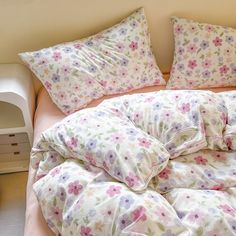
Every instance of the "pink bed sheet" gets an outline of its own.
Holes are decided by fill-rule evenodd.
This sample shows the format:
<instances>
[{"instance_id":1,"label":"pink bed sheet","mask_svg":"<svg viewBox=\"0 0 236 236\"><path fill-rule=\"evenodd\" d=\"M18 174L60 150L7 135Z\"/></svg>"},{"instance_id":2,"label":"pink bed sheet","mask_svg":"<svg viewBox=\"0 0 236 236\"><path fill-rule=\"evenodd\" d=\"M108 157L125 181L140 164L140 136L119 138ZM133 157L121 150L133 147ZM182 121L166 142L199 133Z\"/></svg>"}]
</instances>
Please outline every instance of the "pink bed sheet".
<instances>
[{"instance_id":1,"label":"pink bed sheet","mask_svg":"<svg viewBox=\"0 0 236 236\"><path fill-rule=\"evenodd\" d=\"M27 187L26 213L25 220L25 227L24 236L53 236L54 234L49 228L46 223L41 212L39 204L33 191L32 186L34 182L35 170L29 167L29 173ZM34 124L34 141L36 142L42 132L57 122L63 119L65 116L56 106L52 101L45 89L42 89L39 94L37 107L35 115ZM154 87L149 87L141 89L136 90L129 93L130 94L136 93L145 92L157 91L165 89L165 86L152 86ZM92 107L96 106L104 100L113 97L118 96L116 95L112 96L106 96L91 103L88 107ZM230 90L235 90L236 88L218 88L210 90L217 92L225 91Z\"/></svg>"}]
</instances>

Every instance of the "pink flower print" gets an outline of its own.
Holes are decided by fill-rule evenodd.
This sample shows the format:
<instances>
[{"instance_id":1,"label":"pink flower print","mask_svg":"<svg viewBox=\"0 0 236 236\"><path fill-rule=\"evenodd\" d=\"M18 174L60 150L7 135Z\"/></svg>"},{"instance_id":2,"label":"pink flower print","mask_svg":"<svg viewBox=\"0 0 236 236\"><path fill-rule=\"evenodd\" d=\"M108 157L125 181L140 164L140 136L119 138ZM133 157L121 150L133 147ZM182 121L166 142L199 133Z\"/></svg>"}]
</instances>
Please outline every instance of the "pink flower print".
<instances>
[{"instance_id":1,"label":"pink flower print","mask_svg":"<svg viewBox=\"0 0 236 236\"><path fill-rule=\"evenodd\" d=\"M119 195L121 192L122 187L121 186L117 186L114 185L110 186L108 190L105 192L111 197L112 197L116 195Z\"/></svg>"},{"instance_id":2,"label":"pink flower print","mask_svg":"<svg viewBox=\"0 0 236 236\"><path fill-rule=\"evenodd\" d=\"M134 121L137 122L141 120L143 116L141 112L135 112L134 115Z\"/></svg>"},{"instance_id":3,"label":"pink flower print","mask_svg":"<svg viewBox=\"0 0 236 236\"><path fill-rule=\"evenodd\" d=\"M217 37L213 40L213 42L216 47L218 47L222 45L222 41L223 41L221 38Z\"/></svg>"},{"instance_id":4,"label":"pink flower print","mask_svg":"<svg viewBox=\"0 0 236 236\"><path fill-rule=\"evenodd\" d=\"M193 70L197 65L197 64L196 60L189 60L188 65L189 68Z\"/></svg>"},{"instance_id":5,"label":"pink flower print","mask_svg":"<svg viewBox=\"0 0 236 236\"><path fill-rule=\"evenodd\" d=\"M108 82L103 80L101 81L100 82L101 86L106 87L107 83Z\"/></svg>"},{"instance_id":6,"label":"pink flower print","mask_svg":"<svg viewBox=\"0 0 236 236\"><path fill-rule=\"evenodd\" d=\"M236 210L228 205L226 204L222 205L221 205L218 207L224 211L222 212L224 212L234 217L236 212Z\"/></svg>"},{"instance_id":7,"label":"pink flower print","mask_svg":"<svg viewBox=\"0 0 236 236\"><path fill-rule=\"evenodd\" d=\"M222 184L218 184L220 185L215 185L210 189L213 190L219 191L224 189L224 185Z\"/></svg>"},{"instance_id":8,"label":"pink flower print","mask_svg":"<svg viewBox=\"0 0 236 236\"><path fill-rule=\"evenodd\" d=\"M66 65L62 66L62 69L61 69L64 76L68 75L69 71L70 73L71 68L68 66L64 66Z\"/></svg>"},{"instance_id":9,"label":"pink flower print","mask_svg":"<svg viewBox=\"0 0 236 236\"><path fill-rule=\"evenodd\" d=\"M123 43L117 43L117 45L116 45L119 51L122 52L123 51L125 47Z\"/></svg>"},{"instance_id":10,"label":"pink flower print","mask_svg":"<svg viewBox=\"0 0 236 236\"><path fill-rule=\"evenodd\" d=\"M77 195L80 194L83 188L83 187L77 179L76 181L69 183L68 188L68 193L71 194Z\"/></svg>"},{"instance_id":11,"label":"pink flower print","mask_svg":"<svg viewBox=\"0 0 236 236\"><path fill-rule=\"evenodd\" d=\"M158 175L160 178L164 179L168 179L170 174L171 174L171 173L170 169L166 168L162 170Z\"/></svg>"},{"instance_id":12,"label":"pink flower print","mask_svg":"<svg viewBox=\"0 0 236 236\"><path fill-rule=\"evenodd\" d=\"M130 45L129 46L132 50L133 51L137 49L138 49L138 43L133 41L132 41Z\"/></svg>"},{"instance_id":13,"label":"pink flower print","mask_svg":"<svg viewBox=\"0 0 236 236\"><path fill-rule=\"evenodd\" d=\"M50 214L54 220L55 218L57 222L58 221L62 220L62 210L58 207L51 207L50 212Z\"/></svg>"},{"instance_id":14,"label":"pink flower print","mask_svg":"<svg viewBox=\"0 0 236 236\"><path fill-rule=\"evenodd\" d=\"M199 223L203 220L204 216L203 215L200 211L196 210L191 212L190 213L187 218L191 223Z\"/></svg>"},{"instance_id":15,"label":"pink flower print","mask_svg":"<svg viewBox=\"0 0 236 236\"><path fill-rule=\"evenodd\" d=\"M53 85L49 82L47 80L44 84L47 90L51 90L52 86Z\"/></svg>"},{"instance_id":16,"label":"pink flower print","mask_svg":"<svg viewBox=\"0 0 236 236\"><path fill-rule=\"evenodd\" d=\"M222 162L226 160L226 155L222 152L217 152L213 154L213 158L217 161Z\"/></svg>"},{"instance_id":17,"label":"pink flower print","mask_svg":"<svg viewBox=\"0 0 236 236\"><path fill-rule=\"evenodd\" d=\"M224 140L226 144L229 149L232 149L232 143L233 145L232 140L232 138L228 137L224 139Z\"/></svg>"},{"instance_id":18,"label":"pink flower print","mask_svg":"<svg viewBox=\"0 0 236 236\"><path fill-rule=\"evenodd\" d=\"M165 112L161 115L165 118L163 119L169 120L172 116L173 113L171 111L167 111Z\"/></svg>"},{"instance_id":19,"label":"pink flower print","mask_svg":"<svg viewBox=\"0 0 236 236\"><path fill-rule=\"evenodd\" d=\"M55 168L51 171L51 176L54 177L60 173L60 168L57 167Z\"/></svg>"},{"instance_id":20,"label":"pink flower print","mask_svg":"<svg viewBox=\"0 0 236 236\"><path fill-rule=\"evenodd\" d=\"M196 161L196 164L201 165L206 165L206 164L208 161L201 156L198 156L193 159Z\"/></svg>"},{"instance_id":21,"label":"pink flower print","mask_svg":"<svg viewBox=\"0 0 236 236\"><path fill-rule=\"evenodd\" d=\"M78 145L78 139L74 137L73 136L67 144L70 148L76 148Z\"/></svg>"},{"instance_id":22,"label":"pink flower print","mask_svg":"<svg viewBox=\"0 0 236 236\"><path fill-rule=\"evenodd\" d=\"M139 184L139 180L138 176L134 175L133 173L129 173L129 175L124 179L128 182L128 186L130 187L137 186L138 182Z\"/></svg>"},{"instance_id":23,"label":"pink flower print","mask_svg":"<svg viewBox=\"0 0 236 236\"><path fill-rule=\"evenodd\" d=\"M146 213L145 215L146 209L142 206L138 208L132 212L132 215L133 221L146 221L147 219Z\"/></svg>"},{"instance_id":24,"label":"pink flower print","mask_svg":"<svg viewBox=\"0 0 236 236\"><path fill-rule=\"evenodd\" d=\"M213 30L213 27L209 25L207 27L206 25L206 29L209 33L210 32Z\"/></svg>"},{"instance_id":25,"label":"pink flower print","mask_svg":"<svg viewBox=\"0 0 236 236\"><path fill-rule=\"evenodd\" d=\"M122 143L124 139L123 135L120 133L116 133L112 135L112 141L116 144Z\"/></svg>"},{"instance_id":26,"label":"pink flower print","mask_svg":"<svg viewBox=\"0 0 236 236\"><path fill-rule=\"evenodd\" d=\"M144 148L149 148L151 144L152 143L145 138L138 138L139 144L141 146L146 147Z\"/></svg>"},{"instance_id":27,"label":"pink flower print","mask_svg":"<svg viewBox=\"0 0 236 236\"><path fill-rule=\"evenodd\" d=\"M54 52L52 57L53 57L55 61L57 61L61 59L62 57L61 58L61 53L59 52Z\"/></svg>"},{"instance_id":28,"label":"pink flower print","mask_svg":"<svg viewBox=\"0 0 236 236\"><path fill-rule=\"evenodd\" d=\"M90 79L87 79L86 81L86 85L90 87L93 86L94 82L95 84L94 80Z\"/></svg>"},{"instance_id":29,"label":"pink flower print","mask_svg":"<svg viewBox=\"0 0 236 236\"><path fill-rule=\"evenodd\" d=\"M195 53L197 49L196 45L194 44L190 44L187 49L188 52L191 53Z\"/></svg>"},{"instance_id":30,"label":"pink flower print","mask_svg":"<svg viewBox=\"0 0 236 236\"><path fill-rule=\"evenodd\" d=\"M223 65L223 66L219 68L221 75L226 74L227 74L230 68L225 65Z\"/></svg>"},{"instance_id":31,"label":"pink flower print","mask_svg":"<svg viewBox=\"0 0 236 236\"><path fill-rule=\"evenodd\" d=\"M183 29L182 25L177 25L175 28L175 33L178 34L182 34L183 33Z\"/></svg>"},{"instance_id":32,"label":"pink flower print","mask_svg":"<svg viewBox=\"0 0 236 236\"><path fill-rule=\"evenodd\" d=\"M123 68L119 71L119 75L124 78L125 77L127 76L128 72L125 68ZM116 81L115 80L115 82L116 82Z\"/></svg>"},{"instance_id":33,"label":"pink flower print","mask_svg":"<svg viewBox=\"0 0 236 236\"><path fill-rule=\"evenodd\" d=\"M211 67L212 64L210 60L207 59L203 61L202 65L205 69L209 69L207 68Z\"/></svg>"},{"instance_id":34,"label":"pink flower print","mask_svg":"<svg viewBox=\"0 0 236 236\"><path fill-rule=\"evenodd\" d=\"M166 223L170 222L170 219L169 214L165 208L163 207L161 207L157 209L156 214L162 223L166 224Z\"/></svg>"},{"instance_id":35,"label":"pink flower print","mask_svg":"<svg viewBox=\"0 0 236 236\"><path fill-rule=\"evenodd\" d=\"M83 48L82 47L82 44L78 43L76 43L75 45L74 43L74 48L79 49Z\"/></svg>"},{"instance_id":36,"label":"pink flower print","mask_svg":"<svg viewBox=\"0 0 236 236\"><path fill-rule=\"evenodd\" d=\"M85 158L88 162L89 161L90 164L95 166L96 164L96 162L95 158L94 158L92 153L87 153L85 154Z\"/></svg>"},{"instance_id":37,"label":"pink flower print","mask_svg":"<svg viewBox=\"0 0 236 236\"><path fill-rule=\"evenodd\" d=\"M190 103L183 103L180 108L180 109L182 113L186 113L190 111Z\"/></svg>"},{"instance_id":38,"label":"pink flower print","mask_svg":"<svg viewBox=\"0 0 236 236\"><path fill-rule=\"evenodd\" d=\"M91 232L91 228L90 227L82 226L81 225L80 231L80 235L83 236L93 236L93 234Z\"/></svg>"},{"instance_id":39,"label":"pink flower print","mask_svg":"<svg viewBox=\"0 0 236 236\"><path fill-rule=\"evenodd\" d=\"M66 98L66 93L61 91L58 93L58 98L61 100L65 100Z\"/></svg>"}]
</instances>

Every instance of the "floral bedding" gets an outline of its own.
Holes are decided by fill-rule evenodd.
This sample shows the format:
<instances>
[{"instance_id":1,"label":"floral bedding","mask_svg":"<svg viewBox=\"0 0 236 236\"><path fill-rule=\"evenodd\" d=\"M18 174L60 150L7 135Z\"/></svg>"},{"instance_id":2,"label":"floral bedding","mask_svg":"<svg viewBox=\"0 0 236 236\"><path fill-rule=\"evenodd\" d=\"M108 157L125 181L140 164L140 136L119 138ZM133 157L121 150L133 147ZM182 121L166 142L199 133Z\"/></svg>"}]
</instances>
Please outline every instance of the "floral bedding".
<instances>
[{"instance_id":1,"label":"floral bedding","mask_svg":"<svg viewBox=\"0 0 236 236\"><path fill-rule=\"evenodd\" d=\"M32 149L32 164L37 170L36 181L34 185L34 190L38 199L47 223L56 235L107 236L117 235L128 236L155 235L159 236L192 235L236 235L236 170L235 133L226 130L234 130L235 120L235 112L236 92L215 93L208 91L166 91L129 95L106 100L97 107L81 110L71 115L44 132L39 140Z\"/></svg>"}]
</instances>

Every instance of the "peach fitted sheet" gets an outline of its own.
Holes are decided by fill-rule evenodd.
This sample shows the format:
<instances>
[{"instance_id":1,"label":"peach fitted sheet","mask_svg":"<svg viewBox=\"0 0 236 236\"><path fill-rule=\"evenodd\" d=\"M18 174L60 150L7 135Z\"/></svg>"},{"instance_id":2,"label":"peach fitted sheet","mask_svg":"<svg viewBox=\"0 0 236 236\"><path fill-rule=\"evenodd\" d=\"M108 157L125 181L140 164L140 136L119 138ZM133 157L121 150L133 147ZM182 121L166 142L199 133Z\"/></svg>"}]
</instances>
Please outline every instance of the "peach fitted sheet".
<instances>
[{"instance_id":1,"label":"peach fitted sheet","mask_svg":"<svg viewBox=\"0 0 236 236\"><path fill-rule=\"evenodd\" d=\"M54 234L49 228L46 223L41 212L40 207L33 190L32 186L34 182L35 170L29 167L29 173L27 187L26 213L25 222L25 229L24 236L53 236ZM34 120L34 142L36 142L40 136L43 131L57 122L63 119L65 116L56 106L52 101L45 89L43 88L40 92L38 96L38 100L37 107ZM165 86L151 86L153 87L148 87L130 92L129 94L144 92L158 91L165 89ZM114 95L112 96L105 96L101 98L90 103L88 107L93 107L99 105L103 100L120 95ZM218 92L232 90L236 90L236 88L216 88L214 89L210 89L211 91Z\"/></svg>"}]
</instances>

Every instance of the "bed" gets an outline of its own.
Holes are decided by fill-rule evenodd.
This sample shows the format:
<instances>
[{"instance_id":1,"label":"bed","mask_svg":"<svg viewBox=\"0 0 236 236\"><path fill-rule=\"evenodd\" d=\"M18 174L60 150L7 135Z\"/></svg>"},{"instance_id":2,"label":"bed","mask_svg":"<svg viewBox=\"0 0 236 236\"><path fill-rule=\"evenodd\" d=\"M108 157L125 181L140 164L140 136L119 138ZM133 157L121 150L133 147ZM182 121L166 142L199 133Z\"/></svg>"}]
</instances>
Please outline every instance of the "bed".
<instances>
[{"instance_id":1,"label":"bed","mask_svg":"<svg viewBox=\"0 0 236 236\"><path fill-rule=\"evenodd\" d=\"M178 17L172 17L175 42L174 57L170 73L164 73L164 77L156 62L151 45L150 34L144 8L139 8L129 16L117 24L92 36L78 40L57 45L37 51L18 54L23 61L39 79L45 87L39 91L34 121L34 143L31 153L31 162L27 190L27 200L25 230L25 236L68 235L96 236L101 235L130 235L134 236L149 235L171 236L210 235L236 235L236 210L235 191L236 159L235 155L236 145L236 79L235 45L236 32L233 28L196 22L192 20Z\"/></svg>"},{"instance_id":2,"label":"bed","mask_svg":"<svg viewBox=\"0 0 236 236\"><path fill-rule=\"evenodd\" d=\"M25 224L25 231L24 235L27 236L33 235L38 236L46 235L44 236L55 235L50 229L46 223L43 217L39 204L35 195L33 191L32 186L34 182L35 175L35 171L30 165L29 172L28 182L27 189L27 200ZM37 108L36 110L34 123L35 129L34 137L35 143L39 138L40 134L45 130L57 122L62 120L65 116L56 106L52 101L45 89L41 89L38 96ZM155 86L135 91L132 93L157 91L165 88L165 86ZM211 90L215 92L220 92L229 90L233 90L235 88L217 88ZM90 106L95 106L102 102L102 100L107 98L102 98L92 103ZM165 77L168 79L168 73Z\"/></svg>"}]
</instances>

